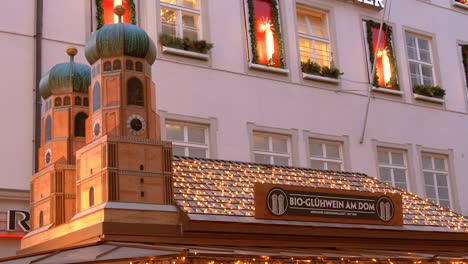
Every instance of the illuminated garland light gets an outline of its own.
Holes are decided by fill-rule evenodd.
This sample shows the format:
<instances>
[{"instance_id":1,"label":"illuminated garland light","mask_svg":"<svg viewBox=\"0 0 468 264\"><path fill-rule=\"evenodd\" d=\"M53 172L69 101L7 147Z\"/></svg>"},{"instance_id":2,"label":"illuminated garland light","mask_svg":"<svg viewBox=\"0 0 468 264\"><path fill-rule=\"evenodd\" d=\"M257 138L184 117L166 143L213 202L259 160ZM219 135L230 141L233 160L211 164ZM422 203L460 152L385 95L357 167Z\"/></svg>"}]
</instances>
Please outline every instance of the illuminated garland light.
<instances>
[{"instance_id":1,"label":"illuminated garland light","mask_svg":"<svg viewBox=\"0 0 468 264\"><path fill-rule=\"evenodd\" d=\"M393 188L387 183L380 182L376 179L360 174L342 174L334 173L326 174L321 171L311 170L304 171L293 168L268 168L262 165L252 164L231 164L227 162L205 160L201 161L193 161L182 160L174 162L174 179L175 193L180 193L183 198L175 198L186 213L197 213L253 217L255 208L253 202L253 186L255 182L266 182L280 184L290 184L312 187L321 187L352 190L391 193L401 193L403 197L403 211L405 224L414 225L446 227L456 231L468 232L468 220L463 216L448 210L428 200L424 200L411 193Z\"/></svg>"}]
</instances>

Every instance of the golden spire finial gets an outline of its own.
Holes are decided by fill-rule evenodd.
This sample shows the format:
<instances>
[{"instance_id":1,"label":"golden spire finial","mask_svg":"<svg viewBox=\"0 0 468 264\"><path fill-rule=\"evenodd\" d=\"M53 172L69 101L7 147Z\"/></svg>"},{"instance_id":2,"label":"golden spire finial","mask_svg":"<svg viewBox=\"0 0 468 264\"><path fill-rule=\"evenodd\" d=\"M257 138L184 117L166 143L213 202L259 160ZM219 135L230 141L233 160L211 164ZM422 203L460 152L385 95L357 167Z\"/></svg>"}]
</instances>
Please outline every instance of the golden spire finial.
<instances>
[{"instance_id":1,"label":"golden spire finial","mask_svg":"<svg viewBox=\"0 0 468 264\"><path fill-rule=\"evenodd\" d=\"M119 23L123 22L122 21L122 17L126 11L125 7L122 5L118 5L114 7L114 12L119 18Z\"/></svg>"},{"instance_id":2,"label":"golden spire finial","mask_svg":"<svg viewBox=\"0 0 468 264\"><path fill-rule=\"evenodd\" d=\"M76 48L77 47L70 46L72 47L67 48L66 52L68 56L69 55L70 56L70 60L73 61L73 58L78 52Z\"/></svg>"}]
</instances>

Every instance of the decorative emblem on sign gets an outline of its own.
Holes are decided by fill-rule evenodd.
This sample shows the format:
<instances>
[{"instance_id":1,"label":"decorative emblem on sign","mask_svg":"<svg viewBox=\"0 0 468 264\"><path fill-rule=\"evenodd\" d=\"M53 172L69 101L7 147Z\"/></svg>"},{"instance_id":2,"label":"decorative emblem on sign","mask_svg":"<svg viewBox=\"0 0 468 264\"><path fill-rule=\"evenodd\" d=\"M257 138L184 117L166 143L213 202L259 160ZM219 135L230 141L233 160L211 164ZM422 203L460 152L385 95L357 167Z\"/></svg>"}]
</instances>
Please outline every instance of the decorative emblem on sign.
<instances>
[{"instance_id":1,"label":"decorative emblem on sign","mask_svg":"<svg viewBox=\"0 0 468 264\"><path fill-rule=\"evenodd\" d=\"M288 200L285 192L282 190L278 188L274 188L269 191L267 198L267 202L269 211L273 214L278 216L282 215L287 211L288 207Z\"/></svg>"},{"instance_id":2,"label":"decorative emblem on sign","mask_svg":"<svg viewBox=\"0 0 468 264\"><path fill-rule=\"evenodd\" d=\"M378 217L383 221L386 222L390 221L393 218L394 214L394 205L392 201L387 197L381 197L377 202L377 209L376 207Z\"/></svg>"}]
</instances>

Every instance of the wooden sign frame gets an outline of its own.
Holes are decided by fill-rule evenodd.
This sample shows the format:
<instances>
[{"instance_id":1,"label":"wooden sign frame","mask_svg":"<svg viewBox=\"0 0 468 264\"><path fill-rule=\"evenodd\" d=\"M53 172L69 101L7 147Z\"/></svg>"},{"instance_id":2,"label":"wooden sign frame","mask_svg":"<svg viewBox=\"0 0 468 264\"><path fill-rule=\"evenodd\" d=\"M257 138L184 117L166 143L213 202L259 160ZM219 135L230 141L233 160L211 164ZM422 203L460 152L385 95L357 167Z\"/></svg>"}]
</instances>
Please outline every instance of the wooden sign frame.
<instances>
[{"instance_id":1,"label":"wooden sign frame","mask_svg":"<svg viewBox=\"0 0 468 264\"><path fill-rule=\"evenodd\" d=\"M365 192L326 188L316 188L296 186L267 184L255 183L254 187L255 205L255 218L262 219L324 222L381 225L394 226L399 226L403 225L402 194L395 193Z\"/></svg>"}]
</instances>

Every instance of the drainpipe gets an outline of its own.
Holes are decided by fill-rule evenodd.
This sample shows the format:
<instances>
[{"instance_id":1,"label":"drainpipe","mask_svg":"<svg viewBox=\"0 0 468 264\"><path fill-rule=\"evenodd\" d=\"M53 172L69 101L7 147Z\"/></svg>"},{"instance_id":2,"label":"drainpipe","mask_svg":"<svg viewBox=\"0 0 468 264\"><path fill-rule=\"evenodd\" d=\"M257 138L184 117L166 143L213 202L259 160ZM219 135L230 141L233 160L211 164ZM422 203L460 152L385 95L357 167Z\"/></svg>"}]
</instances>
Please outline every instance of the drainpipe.
<instances>
[{"instance_id":1,"label":"drainpipe","mask_svg":"<svg viewBox=\"0 0 468 264\"><path fill-rule=\"evenodd\" d=\"M33 155L34 163L34 172L38 171L38 150L40 146L41 140L41 98L39 88L39 83L41 78L42 72L42 40L43 18L43 0L36 0L36 16L35 31L36 33L34 37L35 39L35 86L34 93L35 91L34 116L34 151Z\"/></svg>"}]
</instances>

